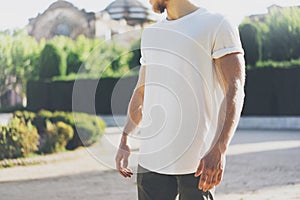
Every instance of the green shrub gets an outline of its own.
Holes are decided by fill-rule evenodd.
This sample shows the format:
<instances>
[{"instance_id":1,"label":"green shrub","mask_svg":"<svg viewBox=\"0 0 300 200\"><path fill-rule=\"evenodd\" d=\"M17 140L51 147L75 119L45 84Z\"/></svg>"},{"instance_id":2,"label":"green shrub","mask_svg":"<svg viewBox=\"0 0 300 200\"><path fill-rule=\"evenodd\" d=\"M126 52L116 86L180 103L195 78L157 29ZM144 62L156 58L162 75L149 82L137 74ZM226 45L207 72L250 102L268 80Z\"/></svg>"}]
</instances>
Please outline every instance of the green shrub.
<instances>
[{"instance_id":1,"label":"green shrub","mask_svg":"<svg viewBox=\"0 0 300 200\"><path fill-rule=\"evenodd\" d=\"M43 133L45 131L46 127L46 121L51 119L53 114L52 113L52 112L46 110L43 110L39 111L36 115L35 120L34 118L33 123L36 127L39 133Z\"/></svg>"},{"instance_id":2,"label":"green shrub","mask_svg":"<svg viewBox=\"0 0 300 200\"><path fill-rule=\"evenodd\" d=\"M60 51L54 45L50 44L46 44L44 48L41 53L40 58L40 70L39 75L40 79L47 79L51 78L55 76L64 75L66 74L66 65L64 57Z\"/></svg>"},{"instance_id":3,"label":"green shrub","mask_svg":"<svg viewBox=\"0 0 300 200\"><path fill-rule=\"evenodd\" d=\"M76 122L74 128L76 129L77 137L72 141L69 142L71 143L67 146L71 149L74 147L83 145L88 146L96 142L104 133L105 125L104 121L99 118L98 116L89 115L84 113L74 113L73 115L75 119L74 121Z\"/></svg>"},{"instance_id":4,"label":"green shrub","mask_svg":"<svg viewBox=\"0 0 300 200\"><path fill-rule=\"evenodd\" d=\"M13 117L19 118L20 120L24 120L25 122L26 123L31 122L31 124L34 120L36 116L36 114L32 112L26 111L16 111L13 113Z\"/></svg>"},{"instance_id":5,"label":"green shrub","mask_svg":"<svg viewBox=\"0 0 300 200\"><path fill-rule=\"evenodd\" d=\"M7 126L0 126L0 159L5 159L21 157L25 157L34 152L38 150L39 138L39 136L36 128L32 125L30 121L26 123L25 121L19 118L15 117L14 117Z\"/></svg>"},{"instance_id":6,"label":"green shrub","mask_svg":"<svg viewBox=\"0 0 300 200\"><path fill-rule=\"evenodd\" d=\"M0 159L9 158L25 157L32 152L47 153L52 153L66 150L66 149L74 149L80 146L86 145L90 145L96 142L104 132L105 124L103 120L97 116L82 113L60 112L62 111L51 112L47 110L42 110L36 113L25 111L17 111L13 113L13 118L8 126L0 126Z\"/></svg>"},{"instance_id":7,"label":"green shrub","mask_svg":"<svg viewBox=\"0 0 300 200\"><path fill-rule=\"evenodd\" d=\"M84 145L90 145L94 143L104 134L105 124L103 120L97 116L91 115L84 113L76 113L64 112L60 111L52 112L46 110L42 110L38 112L34 121L34 125L36 126L40 133L45 132L47 126L46 122L47 120L54 124L59 122L63 122L69 125L73 128L74 134L72 138L67 145L67 149L71 150Z\"/></svg>"},{"instance_id":8,"label":"green shrub","mask_svg":"<svg viewBox=\"0 0 300 200\"><path fill-rule=\"evenodd\" d=\"M69 125L68 125L63 122L58 122L54 124L48 120L46 120L46 126L43 133L41 133L42 139L41 138L40 151L42 153L53 153L57 152L64 151L66 150L66 146L70 139L72 139L74 133L73 128Z\"/></svg>"}]
</instances>

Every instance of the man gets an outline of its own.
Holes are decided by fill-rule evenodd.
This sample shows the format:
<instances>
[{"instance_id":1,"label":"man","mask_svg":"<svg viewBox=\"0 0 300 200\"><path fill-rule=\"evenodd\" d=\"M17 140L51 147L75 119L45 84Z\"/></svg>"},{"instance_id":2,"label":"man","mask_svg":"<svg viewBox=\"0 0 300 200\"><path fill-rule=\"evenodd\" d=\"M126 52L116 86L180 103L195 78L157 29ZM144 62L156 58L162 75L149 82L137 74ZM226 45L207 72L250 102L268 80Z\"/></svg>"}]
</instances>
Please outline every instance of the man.
<instances>
[{"instance_id":1,"label":"man","mask_svg":"<svg viewBox=\"0 0 300 200\"><path fill-rule=\"evenodd\" d=\"M129 104L127 121L116 157L116 168L123 177L131 177L133 173L128 167L128 158L131 150L127 144L127 138L142 121L141 136L141 142L137 180L139 200L174 200L178 194L181 200L214 199L214 188L221 182L225 165L225 154L238 123L243 104L244 94L245 70L243 52L237 28L231 25L228 20L221 15L212 13L202 8L198 8L187 0L149 0L155 12L160 13L167 11L167 18L146 28L143 32L141 43L141 51L142 55L139 79Z\"/></svg>"}]
</instances>

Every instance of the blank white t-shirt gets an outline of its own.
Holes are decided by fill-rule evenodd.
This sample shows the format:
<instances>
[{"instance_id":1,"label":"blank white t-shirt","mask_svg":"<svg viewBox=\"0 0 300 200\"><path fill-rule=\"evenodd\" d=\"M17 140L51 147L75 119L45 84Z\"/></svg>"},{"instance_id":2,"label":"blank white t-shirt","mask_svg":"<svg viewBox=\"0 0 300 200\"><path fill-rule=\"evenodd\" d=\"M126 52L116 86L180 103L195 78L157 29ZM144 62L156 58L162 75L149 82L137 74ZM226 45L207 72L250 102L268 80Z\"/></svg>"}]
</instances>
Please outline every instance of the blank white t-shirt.
<instances>
[{"instance_id":1,"label":"blank white t-shirt","mask_svg":"<svg viewBox=\"0 0 300 200\"><path fill-rule=\"evenodd\" d=\"M224 98L213 62L213 58L219 58L227 54L243 52L237 28L221 15L199 8L199 9L178 19L170 21L166 19L149 26L143 31L141 43L141 65L146 67L143 115L141 126L141 144L139 158L139 163L142 167L158 173L167 174L187 174L195 172L201 159L208 151L216 134L220 105Z\"/></svg>"}]
</instances>

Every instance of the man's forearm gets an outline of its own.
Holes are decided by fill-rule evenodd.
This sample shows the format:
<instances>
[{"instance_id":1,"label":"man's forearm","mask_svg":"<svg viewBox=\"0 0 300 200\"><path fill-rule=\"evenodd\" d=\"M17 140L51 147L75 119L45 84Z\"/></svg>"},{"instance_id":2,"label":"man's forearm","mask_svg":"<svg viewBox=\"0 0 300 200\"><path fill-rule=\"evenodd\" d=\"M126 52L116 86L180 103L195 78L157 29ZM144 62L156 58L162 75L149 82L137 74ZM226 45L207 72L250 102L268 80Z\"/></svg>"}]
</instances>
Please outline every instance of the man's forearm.
<instances>
[{"instance_id":1,"label":"man's forearm","mask_svg":"<svg viewBox=\"0 0 300 200\"><path fill-rule=\"evenodd\" d=\"M123 132L123 136L127 137L126 136L134 131L139 124L142 118L142 109L144 96L143 98L143 92L141 92L141 89L136 89L138 90L135 90L130 101L128 108L127 115L127 119ZM126 138L123 139L126 140Z\"/></svg>"},{"instance_id":2,"label":"man's forearm","mask_svg":"<svg viewBox=\"0 0 300 200\"><path fill-rule=\"evenodd\" d=\"M238 83L233 86L229 87L229 88L221 105L220 111L219 112L219 116L217 132L216 137L214 141L215 145L213 146L218 148L224 153L227 149L232 138L236 130L240 117L241 112L242 110L244 99L244 93L243 84Z\"/></svg>"}]
</instances>

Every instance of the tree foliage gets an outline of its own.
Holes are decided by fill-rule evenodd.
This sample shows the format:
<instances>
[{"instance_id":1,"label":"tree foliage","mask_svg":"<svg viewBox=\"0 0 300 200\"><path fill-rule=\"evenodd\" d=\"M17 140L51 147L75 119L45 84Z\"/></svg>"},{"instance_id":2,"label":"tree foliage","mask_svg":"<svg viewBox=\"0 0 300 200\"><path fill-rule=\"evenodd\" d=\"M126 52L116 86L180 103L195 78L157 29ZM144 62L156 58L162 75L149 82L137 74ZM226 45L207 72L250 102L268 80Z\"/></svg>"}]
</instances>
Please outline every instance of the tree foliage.
<instances>
[{"instance_id":1,"label":"tree foliage","mask_svg":"<svg viewBox=\"0 0 300 200\"><path fill-rule=\"evenodd\" d=\"M300 9L296 7L292 7L279 10L275 10L271 12L267 17L265 22L269 29L266 33L266 36L264 37L266 46L266 51L270 53L265 57L268 59L278 61L288 60L292 59L296 59L300 57Z\"/></svg>"},{"instance_id":2,"label":"tree foliage","mask_svg":"<svg viewBox=\"0 0 300 200\"><path fill-rule=\"evenodd\" d=\"M64 75L66 74L65 66L65 62L63 61L63 57L61 52L60 52L58 48L57 48L52 44L46 44L46 45L42 51L41 50L40 61L40 65L39 78L42 79L47 79L51 78L55 76Z\"/></svg>"},{"instance_id":3,"label":"tree foliage","mask_svg":"<svg viewBox=\"0 0 300 200\"><path fill-rule=\"evenodd\" d=\"M57 36L47 41L43 40L37 41L27 34L25 30L17 30L12 32L8 31L0 32L0 96L8 89L16 89L18 86L22 88L22 95L25 96L27 80L36 79L43 79L47 78L53 80L60 80L82 78L119 77L130 73L130 62L132 59L132 53L126 48L113 41L108 42L98 39L91 39L81 35L74 40L63 36Z\"/></svg>"},{"instance_id":4,"label":"tree foliage","mask_svg":"<svg viewBox=\"0 0 300 200\"><path fill-rule=\"evenodd\" d=\"M36 78L38 74L38 64L39 56L40 52L44 45L44 41L37 42L35 39L29 36L23 31L15 31L11 33L9 32L0 32L0 96L6 89L12 89L17 87L17 85L22 85L22 92L25 93L26 84L28 79Z\"/></svg>"},{"instance_id":5,"label":"tree foliage","mask_svg":"<svg viewBox=\"0 0 300 200\"><path fill-rule=\"evenodd\" d=\"M257 52L261 52L261 57L260 55L258 61L266 61L270 60L275 61L285 61L296 60L300 58L300 8L296 7L270 7L269 12L264 19L254 21L247 17L244 22L240 26L241 37L244 47L247 61L252 66L257 58ZM258 42L258 49L256 52L257 46L257 40L262 42L259 44Z\"/></svg>"},{"instance_id":6,"label":"tree foliage","mask_svg":"<svg viewBox=\"0 0 300 200\"><path fill-rule=\"evenodd\" d=\"M261 59L261 43L258 33L257 27L250 23L244 23L246 24L242 24L239 29L240 30L240 34L243 47L244 47L245 53L246 64L253 66Z\"/></svg>"}]
</instances>

